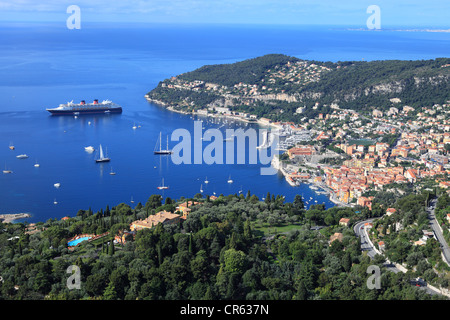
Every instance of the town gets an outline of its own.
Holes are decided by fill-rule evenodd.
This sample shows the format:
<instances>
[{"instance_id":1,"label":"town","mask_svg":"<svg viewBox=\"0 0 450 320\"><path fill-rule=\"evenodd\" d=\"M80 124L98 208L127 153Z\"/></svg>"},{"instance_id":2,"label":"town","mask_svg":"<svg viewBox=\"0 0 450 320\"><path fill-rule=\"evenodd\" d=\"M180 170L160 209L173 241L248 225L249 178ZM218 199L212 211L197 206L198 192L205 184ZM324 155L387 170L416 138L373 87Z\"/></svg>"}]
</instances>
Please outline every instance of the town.
<instances>
[{"instance_id":1,"label":"town","mask_svg":"<svg viewBox=\"0 0 450 320\"><path fill-rule=\"evenodd\" d=\"M450 110L450 104L425 107L417 112L417 116L407 121L402 120L414 109L408 106L398 108L392 107L386 114L374 109L371 120L353 110L345 110L335 106L331 114L319 114L318 118L309 120L305 125L296 125L292 123L269 123L280 130L295 136L297 132L308 130L311 137L309 142L303 141L288 148L285 153L273 162L291 183L295 181L309 181L330 192L332 198L343 204L355 204L371 208L371 197L363 196L371 191L393 189L401 191L401 184L414 184L422 179L433 180L435 185L449 190L450 182L449 178L450 124L448 117ZM399 99L392 100L400 104Z\"/></svg>"}]
</instances>

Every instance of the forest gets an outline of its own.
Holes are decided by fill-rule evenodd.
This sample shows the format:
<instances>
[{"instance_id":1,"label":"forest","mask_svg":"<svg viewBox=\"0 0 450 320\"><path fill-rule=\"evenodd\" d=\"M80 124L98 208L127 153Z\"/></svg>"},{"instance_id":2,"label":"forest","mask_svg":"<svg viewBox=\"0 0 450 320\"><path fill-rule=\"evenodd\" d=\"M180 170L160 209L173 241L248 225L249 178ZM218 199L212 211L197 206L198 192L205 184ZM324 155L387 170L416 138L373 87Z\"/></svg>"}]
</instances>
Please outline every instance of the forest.
<instances>
[{"instance_id":1,"label":"forest","mask_svg":"<svg viewBox=\"0 0 450 320\"><path fill-rule=\"evenodd\" d=\"M385 207L373 212L365 208L347 208L335 207L327 209L321 203L305 209L301 196L296 196L293 202L285 202L284 197L268 193L264 200L248 192L246 196L242 194L222 195L213 200L198 193L191 199L164 199L159 195L151 195L145 205L139 203L133 208L123 203L94 213L91 209L78 211L75 216L65 220L50 219L36 224L37 233L28 232L30 225L24 222L12 224L0 224L0 300L81 300L85 299L108 300L220 300L228 299L249 300L386 300L444 299L437 295L432 296L409 283L417 274L413 272L396 274L386 270L382 258L371 260L360 248L360 240L353 232L352 225L357 221L381 215ZM114 243L111 236L96 242L83 242L72 251L67 249L67 239L77 234L109 232L113 235L128 229L131 222L165 210L176 213L177 204L187 200L199 201L185 221L175 225L158 225L150 229L138 230L134 236L129 236L125 244ZM69 289L67 285L67 268L73 264L80 268L81 289ZM375 264L381 269L381 289L367 288L368 267ZM402 203L402 210L414 210L417 199L407 198ZM339 220L344 217L350 218L350 226L339 225ZM330 237L337 233L343 234L341 239L330 242Z\"/></svg>"},{"instance_id":2,"label":"forest","mask_svg":"<svg viewBox=\"0 0 450 320\"><path fill-rule=\"evenodd\" d=\"M276 121L292 121L299 123L302 118L315 118L320 113L326 114L331 112L330 106L335 103L342 108L355 110L364 114L371 114L374 108L384 111L395 105L389 100L394 97L401 99L401 106L407 105L415 108L442 104L449 100L450 58L439 58L431 60L404 61L400 60L322 62L318 61L308 61L280 54L269 54L264 56L229 64L211 65L204 66L196 70L179 75L177 78L184 81L203 81L233 88L237 84L241 83L257 86L260 90L264 85L264 93L283 93L296 98L296 101L270 100L257 100L238 92L232 92L242 96L234 99L231 110L245 112ZM171 81L165 80L147 94L152 98L174 106L180 106L190 111L208 107L214 102L221 102L225 98L220 93L203 90L196 91L172 88L162 85ZM305 68L292 78L291 66L298 62L305 62L309 65L322 67L317 79L313 78L307 81L296 81L303 77L310 77L312 72ZM295 113L298 107L305 108L301 114Z\"/></svg>"}]
</instances>

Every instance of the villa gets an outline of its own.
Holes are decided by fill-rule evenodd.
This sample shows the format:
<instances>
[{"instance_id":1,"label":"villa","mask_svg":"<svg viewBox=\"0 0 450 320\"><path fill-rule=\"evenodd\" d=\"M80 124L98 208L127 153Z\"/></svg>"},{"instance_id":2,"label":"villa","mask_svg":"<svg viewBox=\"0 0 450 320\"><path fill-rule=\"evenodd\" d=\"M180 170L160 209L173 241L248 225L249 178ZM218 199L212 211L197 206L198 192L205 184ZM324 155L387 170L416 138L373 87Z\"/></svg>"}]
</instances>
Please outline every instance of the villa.
<instances>
[{"instance_id":1,"label":"villa","mask_svg":"<svg viewBox=\"0 0 450 320\"><path fill-rule=\"evenodd\" d=\"M130 224L130 230L135 231L145 229L150 229L160 223L164 225L176 224L180 222L181 217L180 215L165 211L162 211L155 214L156 215L151 215L147 218L142 220L136 220Z\"/></svg>"}]
</instances>

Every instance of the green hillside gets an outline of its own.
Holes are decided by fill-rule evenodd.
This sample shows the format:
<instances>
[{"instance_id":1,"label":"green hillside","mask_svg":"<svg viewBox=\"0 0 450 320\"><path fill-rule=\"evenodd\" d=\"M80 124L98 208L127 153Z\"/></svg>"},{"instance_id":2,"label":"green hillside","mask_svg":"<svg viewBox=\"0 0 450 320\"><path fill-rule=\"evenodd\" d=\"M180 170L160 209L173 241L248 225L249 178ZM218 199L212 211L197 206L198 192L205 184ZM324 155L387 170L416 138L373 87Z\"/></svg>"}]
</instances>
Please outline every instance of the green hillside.
<instances>
[{"instance_id":1,"label":"green hillside","mask_svg":"<svg viewBox=\"0 0 450 320\"><path fill-rule=\"evenodd\" d=\"M389 109L393 104L390 99L399 98L402 106L422 107L446 103L450 98L450 58L441 58L430 60L408 61L404 60L325 62L306 60L279 54L271 54L231 64L209 65L200 68L160 82L157 87L148 93L149 98L186 111L227 105L231 110L240 111L283 121L297 121L305 116L310 118L329 111L332 104L336 104L343 108L353 109L367 114L375 108L382 110ZM300 107L304 107L304 112L300 115L295 111Z\"/></svg>"}]
</instances>

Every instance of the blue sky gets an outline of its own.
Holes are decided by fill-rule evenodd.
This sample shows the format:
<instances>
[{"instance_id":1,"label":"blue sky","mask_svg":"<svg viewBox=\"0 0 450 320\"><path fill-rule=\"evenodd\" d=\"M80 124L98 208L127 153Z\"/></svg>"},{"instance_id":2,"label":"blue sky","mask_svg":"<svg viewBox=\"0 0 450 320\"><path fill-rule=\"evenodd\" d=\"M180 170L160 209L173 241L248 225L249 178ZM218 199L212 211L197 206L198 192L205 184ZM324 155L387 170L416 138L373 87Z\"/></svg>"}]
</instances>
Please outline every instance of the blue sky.
<instances>
[{"instance_id":1,"label":"blue sky","mask_svg":"<svg viewBox=\"0 0 450 320\"><path fill-rule=\"evenodd\" d=\"M444 0L368 0L219 0L67 0L0 0L0 21L60 21L65 22L69 15L65 12L69 5L78 5L81 10L81 22L126 22L175 23L231 23L238 24L242 23L269 24L311 24L353 26L365 27L369 15L366 10L369 5L378 5L381 10L381 26L423 27L440 28L450 28L450 0Z\"/></svg>"}]
</instances>

